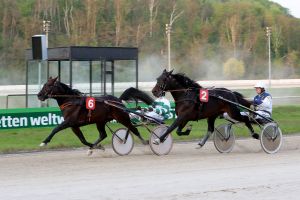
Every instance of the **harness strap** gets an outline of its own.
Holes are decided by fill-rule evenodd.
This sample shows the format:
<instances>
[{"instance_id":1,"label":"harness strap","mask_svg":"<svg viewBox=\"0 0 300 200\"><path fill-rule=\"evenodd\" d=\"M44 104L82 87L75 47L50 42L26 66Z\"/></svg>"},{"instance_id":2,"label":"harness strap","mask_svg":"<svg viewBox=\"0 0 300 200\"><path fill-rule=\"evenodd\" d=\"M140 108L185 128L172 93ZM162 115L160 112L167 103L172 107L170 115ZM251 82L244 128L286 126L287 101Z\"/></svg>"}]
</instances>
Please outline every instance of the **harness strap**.
<instances>
[{"instance_id":1,"label":"harness strap","mask_svg":"<svg viewBox=\"0 0 300 200\"><path fill-rule=\"evenodd\" d=\"M61 110L63 110L68 107L74 105L72 103L68 102L65 103L59 106Z\"/></svg>"},{"instance_id":2,"label":"harness strap","mask_svg":"<svg viewBox=\"0 0 300 200\"><path fill-rule=\"evenodd\" d=\"M198 102L194 99L190 98L184 98L186 99L181 99L173 102L177 103L187 101L191 101L195 103L196 103Z\"/></svg>"},{"instance_id":3,"label":"harness strap","mask_svg":"<svg viewBox=\"0 0 300 200\"><path fill-rule=\"evenodd\" d=\"M88 121L90 122L91 121L92 111L93 110L89 110L88 113L87 118L88 116Z\"/></svg>"}]
</instances>

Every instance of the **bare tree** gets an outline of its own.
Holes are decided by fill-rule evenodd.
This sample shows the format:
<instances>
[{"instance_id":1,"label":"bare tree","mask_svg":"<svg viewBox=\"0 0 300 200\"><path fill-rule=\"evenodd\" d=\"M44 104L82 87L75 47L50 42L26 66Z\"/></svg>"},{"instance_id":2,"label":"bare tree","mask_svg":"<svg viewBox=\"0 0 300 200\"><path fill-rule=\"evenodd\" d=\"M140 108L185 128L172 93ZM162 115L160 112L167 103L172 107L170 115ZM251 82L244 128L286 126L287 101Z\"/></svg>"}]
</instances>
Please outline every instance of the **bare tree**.
<instances>
[{"instance_id":1,"label":"bare tree","mask_svg":"<svg viewBox=\"0 0 300 200\"><path fill-rule=\"evenodd\" d=\"M275 54L276 57L280 57L280 52L279 50L282 45L283 41L282 40L282 28L281 26L276 24L276 25L272 27L272 32L271 37L272 35L272 41Z\"/></svg>"},{"instance_id":2,"label":"bare tree","mask_svg":"<svg viewBox=\"0 0 300 200\"><path fill-rule=\"evenodd\" d=\"M240 27L239 28L240 24L239 16L237 15L233 15L233 16L226 20L226 25L227 27L226 32L227 40L232 44L234 55L234 57L237 57L237 46L239 37Z\"/></svg>"},{"instance_id":3,"label":"bare tree","mask_svg":"<svg viewBox=\"0 0 300 200\"><path fill-rule=\"evenodd\" d=\"M96 30L97 14L98 8L96 0L86 0L86 4L87 16L86 20L87 30L86 28L87 34L91 39L95 39L96 35Z\"/></svg>"},{"instance_id":4,"label":"bare tree","mask_svg":"<svg viewBox=\"0 0 300 200\"><path fill-rule=\"evenodd\" d=\"M122 19L121 14L121 7L120 3L121 4L120 0L115 0L115 46L119 46L120 42L120 37L121 23Z\"/></svg>"},{"instance_id":5,"label":"bare tree","mask_svg":"<svg viewBox=\"0 0 300 200\"><path fill-rule=\"evenodd\" d=\"M157 16L158 11L158 7L159 3L157 0L149 0L149 16L150 14L149 18L150 32L149 31L150 37L152 37L153 31L153 24Z\"/></svg>"},{"instance_id":6,"label":"bare tree","mask_svg":"<svg viewBox=\"0 0 300 200\"><path fill-rule=\"evenodd\" d=\"M175 21L185 12L183 11L182 11L178 13L177 14L177 10L176 6L177 8L176 2L173 6L172 12L170 16L170 18L169 25L172 26Z\"/></svg>"},{"instance_id":7,"label":"bare tree","mask_svg":"<svg viewBox=\"0 0 300 200\"><path fill-rule=\"evenodd\" d=\"M177 14L176 4L176 2L173 6L173 8L172 12L170 16L169 24L166 24L166 31L167 37L168 49L167 47L168 53L168 69L170 72L171 68L171 39L170 35L173 23L183 14L183 11L182 11L178 13Z\"/></svg>"},{"instance_id":8,"label":"bare tree","mask_svg":"<svg viewBox=\"0 0 300 200\"><path fill-rule=\"evenodd\" d=\"M5 41L3 40L8 40L14 38L17 34L17 23L19 15L18 10L15 10L16 5L16 1L14 0L12 1L6 1L4 4L3 14L2 21L2 34L3 42Z\"/></svg>"},{"instance_id":9,"label":"bare tree","mask_svg":"<svg viewBox=\"0 0 300 200\"><path fill-rule=\"evenodd\" d=\"M64 25L66 32L66 33L69 38L71 35L70 21L69 21L72 16L73 5L71 4L72 5L68 5L68 1L65 2L65 7L63 8L64 14Z\"/></svg>"}]
</instances>

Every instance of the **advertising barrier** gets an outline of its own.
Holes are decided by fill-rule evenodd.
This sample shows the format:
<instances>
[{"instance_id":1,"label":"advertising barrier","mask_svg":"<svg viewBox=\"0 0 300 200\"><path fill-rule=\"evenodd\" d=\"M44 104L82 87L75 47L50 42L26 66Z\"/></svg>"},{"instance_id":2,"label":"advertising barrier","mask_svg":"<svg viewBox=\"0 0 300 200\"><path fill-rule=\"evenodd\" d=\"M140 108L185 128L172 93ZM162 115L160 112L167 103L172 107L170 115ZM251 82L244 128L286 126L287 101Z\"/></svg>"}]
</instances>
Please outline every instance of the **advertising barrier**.
<instances>
[{"instance_id":1,"label":"advertising barrier","mask_svg":"<svg viewBox=\"0 0 300 200\"><path fill-rule=\"evenodd\" d=\"M34 127L44 127L55 126L63 122L63 118L60 109L55 107L56 108L38 108L16 109L1 109L0 112L0 129L25 128Z\"/></svg>"},{"instance_id":2,"label":"advertising barrier","mask_svg":"<svg viewBox=\"0 0 300 200\"><path fill-rule=\"evenodd\" d=\"M61 110L57 107L48 107L46 108L39 108L5 109L0 109L0 130L5 129L23 128L38 127L46 127L55 126L63 122L64 118L62 116ZM170 118L175 118L175 116L174 103L171 103L172 108L171 109L171 113ZM146 106L143 104L141 104L141 108L142 107Z\"/></svg>"}]
</instances>

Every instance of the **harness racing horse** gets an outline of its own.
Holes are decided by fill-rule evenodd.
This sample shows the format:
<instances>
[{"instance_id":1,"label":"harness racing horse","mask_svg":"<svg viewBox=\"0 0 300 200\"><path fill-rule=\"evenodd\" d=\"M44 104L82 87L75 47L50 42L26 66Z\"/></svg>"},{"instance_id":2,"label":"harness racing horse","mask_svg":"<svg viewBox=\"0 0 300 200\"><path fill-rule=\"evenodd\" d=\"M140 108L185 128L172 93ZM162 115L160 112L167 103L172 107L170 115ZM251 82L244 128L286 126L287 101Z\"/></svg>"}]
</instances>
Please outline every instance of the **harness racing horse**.
<instances>
[{"instance_id":1,"label":"harness racing horse","mask_svg":"<svg viewBox=\"0 0 300 200\"><path fill-rule=\"evenodd\" d=\"M245 123L254 138L258 140L259 135L254 132L248 117L240 114L240 111L237 106L220 99L216 97L220 96L226 99L240 104L249 108L251 104L251 102L243 98L241 94L237 92L233 92L225 88L219 88L209 89L209 100L206 104L199 101L199 91L202 87L200 85L183 74L172 74L173 70L168 73L165 69L162 74L157 78L157 82L155 86L152 90L154 96L158 97L169 91L173 97L175 102L175 109L177 117L175 121L170 126L161 137L152 142L157 145L165 140L166 136L172 132L177 127L177 135L189 135L190 131L189 129L183 132L182 130L189 121L194 121L207 118L208 128L207 134L204 137L198 144L201 148L203 146L214 130L214 124L217 117L226 112L227 112L230 117L238 121Z\"/></svg>"},{"instance_id":2,"label":"harness racing horse","mask_svg":"<svg viewBox=\"0 0 300 200\"><path fill-rule=\"evenodd\" d=\"M114 119L126 127L140 139L144 145L148 144L148 141L144 140L141 136L137 129L133 125L130 120L129 114L124 110L111 106L107 105L104 101L111 101L118 104L121 107L125 107L122 103L120 99L111 95L107 95L96 97L95 109L89 113L85 106L85 101L86 97L82 95L82 93L76 89L72 89L63 83L62 83L57 80L57 77L52 79L51 76L37 95L39 100L43 101L49 98L52 98L56 100L62 112L64 119L64 121L52 130L48 137L39 145L44 146L51 141L51 140L56 133L64 129L71 127L72 130L82 143L90 148L90 150L97 148L104 149L100 144L101 141L107 137L105 129L105 124L110 121ZM80 129L80 127L86 125L95 123L99 132L99 138L93 143L87 142L83 134Z\"/></svg>"}]
</instances>

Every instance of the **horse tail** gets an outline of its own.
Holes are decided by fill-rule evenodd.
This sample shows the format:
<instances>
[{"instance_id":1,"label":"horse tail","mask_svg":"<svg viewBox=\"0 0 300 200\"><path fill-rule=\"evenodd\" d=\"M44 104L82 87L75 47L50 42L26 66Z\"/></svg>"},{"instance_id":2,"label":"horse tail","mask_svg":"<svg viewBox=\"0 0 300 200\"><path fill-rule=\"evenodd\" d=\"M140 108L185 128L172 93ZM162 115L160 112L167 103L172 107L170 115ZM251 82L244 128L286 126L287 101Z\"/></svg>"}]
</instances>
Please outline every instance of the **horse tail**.
<instances>
[{"instance_id":1,"label":"horse tail","mask_svg":"<svg viewBox=\"0 0 300 200\"><path fill-rule=\"evenodd\" d=\"M130 87L123 92L119 98L121 100L127 101L130 100L138 101L138 100L142 101L147 104L150 105L154 102L154 99L144 92L135 88L131 87Z\"/></svg>"},{"instance_id":2,"label":"horse tail","mask_svg":"<svg viewBox=\"0 0 300 200\"><path fill-rule=\"evenodd\" d=\"M238 101L238 103L246 107L250 108L250 106L252 103L252 102L246 99L245 98L241 93L235 91L233 92L236 97L237 101Z\"/></svg>"}]
</instances>

